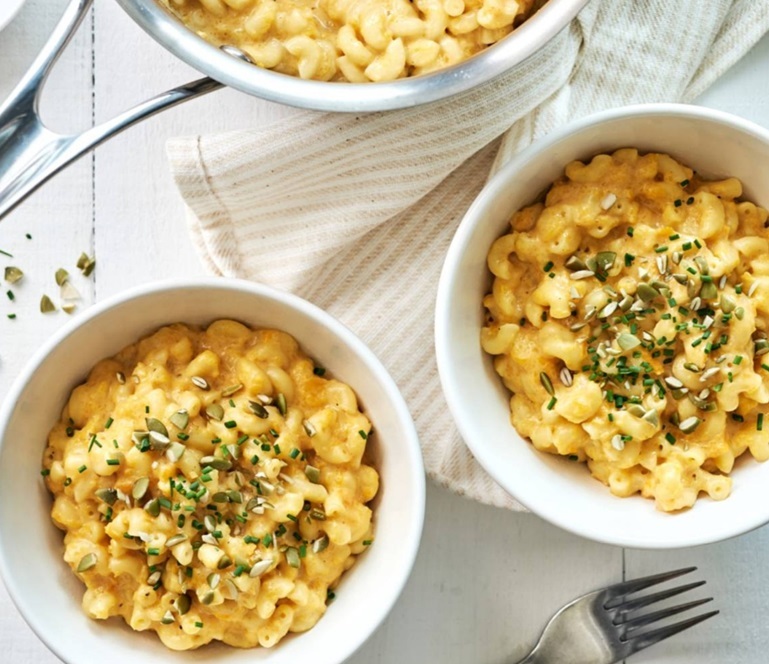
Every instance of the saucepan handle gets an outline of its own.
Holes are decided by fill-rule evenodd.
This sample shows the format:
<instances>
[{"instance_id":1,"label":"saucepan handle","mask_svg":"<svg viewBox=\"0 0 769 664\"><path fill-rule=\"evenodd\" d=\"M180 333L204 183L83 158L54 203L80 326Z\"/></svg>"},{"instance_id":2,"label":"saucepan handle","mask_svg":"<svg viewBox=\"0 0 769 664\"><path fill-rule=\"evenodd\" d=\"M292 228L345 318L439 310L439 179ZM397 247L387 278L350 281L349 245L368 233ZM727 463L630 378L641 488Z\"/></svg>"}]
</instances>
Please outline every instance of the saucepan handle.
<instances>
[{"instance_id":1,"label":"saucepan handle","mask_svg":"<svg viewBox=\"0 0 769 664\"><path fill-rule=\"evenodd\" d=\"M53 66L77 30L90 7L92 0L73 0L40 53L10 96L0 107L0 221L10 212L46 181L98 145L135 124L161 111L220 88L221 84L208 77L163 93L101 124L75 135L59 135L45 127L38 114L39 98L44 83ZM245 57L242 53L234 49L225 49L234 57Z\"/></svg>"}]
</instances>

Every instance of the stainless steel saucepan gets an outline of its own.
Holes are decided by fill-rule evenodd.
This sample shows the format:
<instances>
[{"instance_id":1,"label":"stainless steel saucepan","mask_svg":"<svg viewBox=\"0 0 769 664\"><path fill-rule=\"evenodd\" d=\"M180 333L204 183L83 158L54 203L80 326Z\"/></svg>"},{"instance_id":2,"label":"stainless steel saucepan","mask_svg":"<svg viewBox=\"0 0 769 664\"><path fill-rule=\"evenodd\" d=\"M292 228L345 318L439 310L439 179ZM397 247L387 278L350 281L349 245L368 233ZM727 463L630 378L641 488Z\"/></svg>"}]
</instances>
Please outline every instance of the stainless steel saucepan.
<instances>
[{"instance_id":1,"label":"stainless steel saucepan","mask_svg":"<svg viewBox=\"0 0 769 664\"><path fill-rule=\"evenodd\" d=\"M166 92L118 116L79 135L64 136L49 130L39 118L38 109L41 90L54 63L66 47L90 7L92 0L72 0L43 50L6 102L0 106L0 219L51 177L96 146L136 123L158 112L226 85L264 99L309 109L342 112L384 111L415 106L455 95L485 83L524 61L568 25L588 0L551 0L511 35L466 61L431 74L389 82L361 84L309 81L255 67L239 50L226 47L218 49L187 28L154 0L117 0L124 10L155 39L178 57L209 77Z\"/></svg>"}]
</instances>

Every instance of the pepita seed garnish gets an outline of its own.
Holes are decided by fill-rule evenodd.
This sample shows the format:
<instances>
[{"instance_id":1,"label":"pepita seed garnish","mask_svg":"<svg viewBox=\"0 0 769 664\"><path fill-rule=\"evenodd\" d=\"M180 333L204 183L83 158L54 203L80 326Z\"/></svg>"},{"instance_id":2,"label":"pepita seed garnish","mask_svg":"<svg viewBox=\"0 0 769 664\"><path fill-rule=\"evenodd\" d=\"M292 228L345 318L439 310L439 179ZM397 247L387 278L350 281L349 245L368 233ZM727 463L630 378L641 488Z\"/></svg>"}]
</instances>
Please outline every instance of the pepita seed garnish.
<instances>
[{"instance_id":1,"label":"pepita seed garnish","mask_svg":"<svg viewBox=\"0 0 769 664\"><path fill-rule=\"evenodd\" d=\"M299 569L301 563L298 550L294 547L288 547L285 552L286 560L289 566Z\"/></svg>"},{"instance_id":2,"label":"pepita seed garnish","mask_svg":"<svg viewBox=\"0 0 769 664\"><path fill-rule=\"evenodd\" d=\"M544 372L540 372L539 379L540 377L540 382L543 387L549 395L553 396L555 394L553 385L551 380L548 375Z\"/></svg>"},{"instance_id":3,"label":"pepita seed garnish","mask_svg":"<svg viewBox=\"0 0 769 664\"><path fill-rule=\"evenodd\" d=\"M225 388L222 392L222 397L225 398L229 397L235 394L243 388L243 384L239 383Z\"/></svg>"},{"instance_id":4,"label":"pepita seed garnish","mask_svg":"<svg viewBox=\"0 0 769 664\"><path fill-rule=\"evenodd\" d=\"M645 283L640 283L637 288L636 292L638 296L641 300L645 302L649 302L655 299L660 295L658 291L651 286Z\"/></svg>"},{"instance_id":5,"label":"pepita seed garnish","mask_svg":"<svg viewBox=\"0 0 769 664\"><path fill-rule=\"evenodd\" d=\"M249 576L253 578L261 576L263 574L272 567L274 561L270 558L266 558L257 562L252 566L250 571Z\"/></svg>"},{"instance_id":6,"label":"pepita seed garnish","mask_svg":"<svg viewBox=\"0 0 769 664\"><path fill-rule=\"evenodd\" d=\"M224 409L220 404L216 403L206 405L205 412L208 417L217 421L221 421L224 416Z\"/></svg>"},{"instance_id":7,"label":"pepita seed garnish","mask_svg":"<svg viewBox=\"0 0 769 664\"><path fill-rule=\"evenodd\" d=\"M175 607L180 615L185 615L190 610L191 606L191 600L186 594L182 594L177 597L175 601Z\"/></svg>"},{"instance_id":8,"label":"pepita seed garnish","mask_svg":"<svg viewBox=\"0 0 769 664\"><path fill-rule=\"evenodd\" d=\"M320 553L327 549L329 545L329 540L328 536L324 534L324 535L312 542L312 549L313 553Z\"/></svg>"},{"instance_id":9,"label":"pepita seed garnish","mask_svg":"<svg viewBox=\"0 0 769 664\"><path fill-rule=\"evenodd\" d=\"M207 390L210 389L208 381L204 378L200 376L193 376L190 380L194 385L203 390Z\"/></svg>"},{"instance_id":10,"label":"pepita seed garnish","mask_svg":"<svg viewBox=\"0 0 769 664\"><path fill-rule=\"evenodd\" d=\"M81 255L78 259L76 265L81 271L84 276L88 277L92 273L95 268L96 262L95 258L90 257L85 253L81 253Z\"/></svg>"},{"instance_id":11,"label":"pepita seed garnish","mask_svg":"<svg viewBox=\"0 0 769 664\"><path fill-rule=\"evenodd\" d=\"M55 278L56 284L60 287L64 285L68 281L69 277L69 273L64 268L58 268L55 273Z\"/></svg>"},{"instance_id":12,"label":"pepita seed garnish","mask_svg":"<svg viewBox=\"0 0 769 664\"><path fill-rule=\"evenodd\" d=\"M169 419L170 423L174 425L177 429L181 430L185 430L189 423L189 415L187 409L181 409L174 413Z\"/></svg>"},{"instance_id":13,"label":"pepita seed garnish","mask_svg":"<svg viewBox=\"0 0 769 664\"><path fill-rule=\"evenodd\" d=\"M679 429L686 434L691 433L696 430L696 429L702 421L701 419L695 416L684 419L679 425Z\"/></svg>"},{"instance_id":14,"label":"pepita seed garnish","mask_svg":"<svg viewBox=\"0 0 769 664\"><path fill-rule=\"evenodd\" d=\"M305 469L305 474L310 482L316 484L320 484L320 471L319 469L309 465L307 465Z\"/></svg>"},{"instance_id":15,"label":"pepita seed garnish","mask_svg":"<svg viewBox=\"0 0 769 664\"><path fill-rule=\"evenodd\" d=\"M139 500L144 497L149 487L150 480L146 477L143 477L136 480L133 486L132 491L132 496L135 500Z\"/></svg>"},{"instance_id":16,"label":"pepita seed garnish","mask_svg":"<svg viewBox=\"0 0 769 664\"><path fill-rule=\"evenodd\" d=\"M42 295L40 303L40 309L41 313L51 313L56 311L56 307L48 295Z\"/></svg>"},{"instance_id":17,"label":"pepita seed garnish","mask_svg":"<svg viewBox=\"0 0 769 664\"><path fill-rule=\"evenodd\" d=\"M618 303L614 301L610 301L599 311L598 316L600 318L606 318L612 315L618 308Z\"/></svg>"},{"instance_id":18,"label":"pepita seed garnish","mask_svg":"<svg viewBox=\"0 0 769 664\"><path fill-rule=\"evenodd\" d=\"M90 570L94 568L98 561L97 555L94 553L88 553L81 559L77 567L77 572L82 573Z\"/></svg>"},{"instance_id":19,"label":"pepita seed garnish","mask_svg":"<svg viewBox=\"0 0 769 664\"><path fill-rule=\"evenodd\" d=\"M249 401L249 409L258 417L262 419L266 419L269 417L269 413L266 409L261 403L254 401Z\"/></svg>"},{"instance_id":20,"label":"pepita seed garnish","mask_svg":"<svg viewBox=\"0 0 769 664\"><path fill-rule=\"evenodd\" d=\"M617 338L617 342L620 348L625 351L634 349L639 346L641 342L638 337L632 334L622 332Z\"/></svg>"},{"instance_id":21,"label":"pepita seed garnish","mask_svg":"<svg viewBox=\"0 0 769 664\"><path fill-rule=\"evenodd\" d=\"M10 284L16 284L23 278L24 274L20 268L12 266L6 266L4 272L4 277L6 281Z\"/></svg>"},{"instance_id":22,"label":"pepita seed garnish","mask_svg":"<svg viewBox=\"0 0 769 664\"><path fill-rule=\"evenodd\" d=\"M188 540L188 536L183 533L179 533L173 536L166 541L166 547L171 548L179 544Z\"/></svg>"},{"instance_id":23,"label":"pepita seed garnish","mask_svg":"<svg viewBox=\"0 0 769 664\"><path fill-rule=\"evenodd\" d=\"M286 415L287 411L287 403L285 395L281 393L279 393L276 398L275 402L278 409L281 415Z\"/></svg>"}]
</instances>

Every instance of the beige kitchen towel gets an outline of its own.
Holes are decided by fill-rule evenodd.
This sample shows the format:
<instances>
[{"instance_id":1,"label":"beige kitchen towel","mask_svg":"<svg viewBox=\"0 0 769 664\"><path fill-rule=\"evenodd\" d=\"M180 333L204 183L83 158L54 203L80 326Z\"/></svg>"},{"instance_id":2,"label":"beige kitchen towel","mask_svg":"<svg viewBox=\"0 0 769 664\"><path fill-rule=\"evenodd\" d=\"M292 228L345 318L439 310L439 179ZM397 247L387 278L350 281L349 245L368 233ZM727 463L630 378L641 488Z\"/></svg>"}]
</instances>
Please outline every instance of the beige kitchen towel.
<instances>
[{"instance_id":1,"label":"beige kitchen towel","mask_svg":"<svg viewBox=\"0 0 769 664\"><path fill-rule=\"evenodd\" d=\"M480 89L420 108L369 115L303 113L266 127L217 135L174 139L167 145L173 174L190 211L190 232L206 266L214 273L251 279L293 291L330 312L357 333L383 361L402 390L418 427L429 477L457 493L496 506L521 509L476 463L457 433L440 388L433 348L433 308L441 264L456 226L491 172L537 137L570 120L598 110L629 103L659 101L691 101L740 58L769 30L769 0L592 0L571 25L528 61Z\"/></svg>"}]
</instances>

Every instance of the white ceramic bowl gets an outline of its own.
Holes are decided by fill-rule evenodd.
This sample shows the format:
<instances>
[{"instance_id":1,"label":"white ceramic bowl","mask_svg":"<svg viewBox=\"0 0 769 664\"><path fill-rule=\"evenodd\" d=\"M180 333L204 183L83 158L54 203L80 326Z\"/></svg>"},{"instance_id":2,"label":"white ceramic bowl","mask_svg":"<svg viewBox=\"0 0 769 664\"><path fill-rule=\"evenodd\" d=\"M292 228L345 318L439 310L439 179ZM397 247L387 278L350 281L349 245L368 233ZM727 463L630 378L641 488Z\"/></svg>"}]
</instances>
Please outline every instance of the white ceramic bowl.
<instances>
[{"instance_id":1,"label":"white ceramic bowl","mask_svg":"<svg viewBox=\"0 0 769 664\"><path fill-rule=\"evenodd\" d=\"M478 340L483 319L482 299L492 283L485 261L492 242L504 233L513 212L530 203L561 173L568 162L625 147L665 152L707 176L736 176L743 181L746 198L766 207L769 202L769 131L739 118L701 107L677 105L645 105L610 110L570 124L540 140L511 160L484 188L463 220L450 247L440 279L436 312L436 351L441 380L450 409L463 437L479 462L501 486L530 510L564 529L595 540L618 545L647 548L672 548L702 544L735 536L769 522L769 464L747 458L735 466L733 494L721 503L702 497L692 509L675 515L657 512L652 501L640 497L618 498L590 475L585 465L537 451L512 428L509 418L509 394L493 370L491 358L483 353Z\"/></svg>"},{"instance_id":2,"label":"white ceramic bowl","mask_svg":"<svg viewBox=\"0 0 769 664\"><path fill-rule=\"evenodd\" d=\"M377 627L391 609L406 582L417 553L423 523L425 488L421 452L411 416L394 382L372 352L342 324L314 306L294 296L259 285L238 280L208 279L165 283L137 288L94 306L68 324L39 351L11 389L0 417L0 570L15 603L31 627L54 653L69 664L135 664L139 662L188 663L193 662L294 664L298 662L339 663L351 655ZM107 357L162 325L173 322L206 323L226 316L254 326L273 327L291 333L310 356L319 360L333 375L353 386L376 431L374 453L382 484L375 506L376 542L343 578L335 601L313 630L287 638L275 648L241 650L220 645L207 646L196 652L178 653L167 650L153 632L133 632L120 620L92 621L80 609L83 587L62 559L62 533L50 522L50 497L39 476L48 430L56 420L71 389L85 378L90 368L101 358Z\"/></svg>"}]
</instances>

